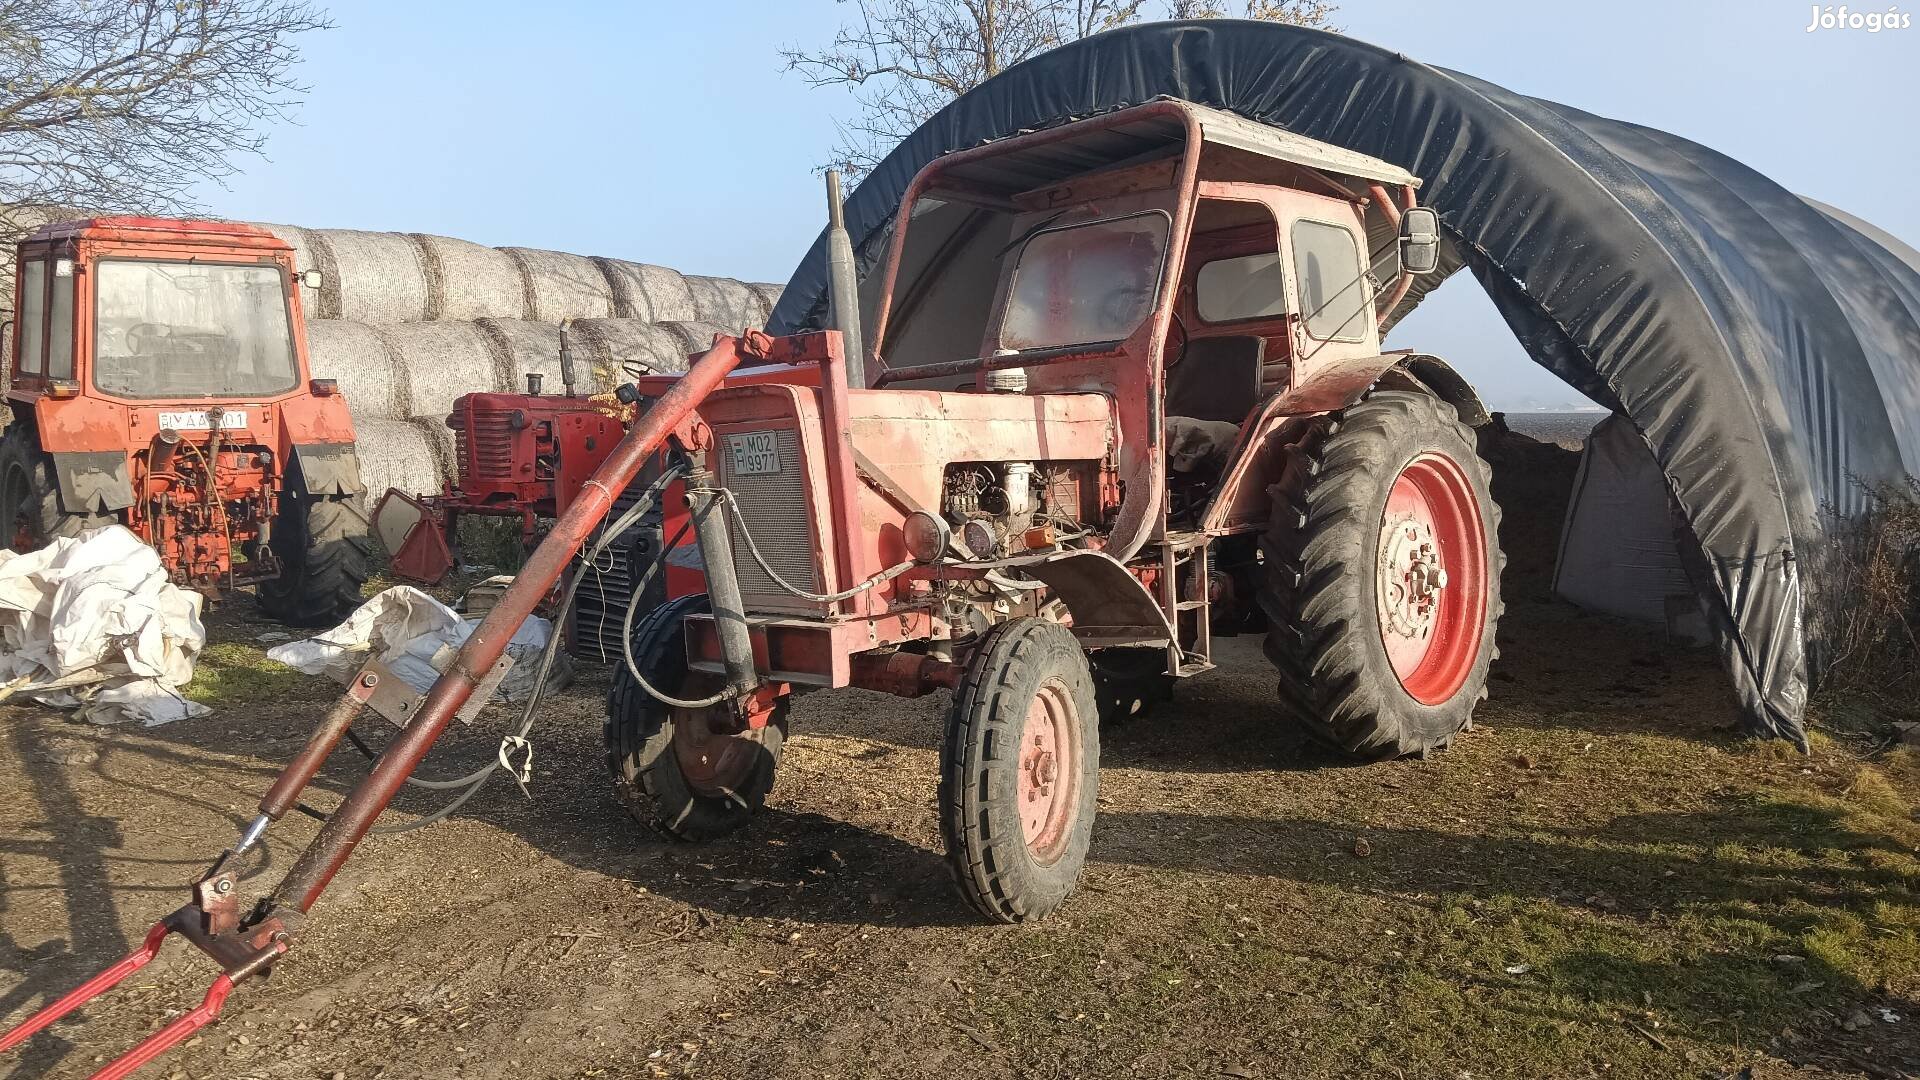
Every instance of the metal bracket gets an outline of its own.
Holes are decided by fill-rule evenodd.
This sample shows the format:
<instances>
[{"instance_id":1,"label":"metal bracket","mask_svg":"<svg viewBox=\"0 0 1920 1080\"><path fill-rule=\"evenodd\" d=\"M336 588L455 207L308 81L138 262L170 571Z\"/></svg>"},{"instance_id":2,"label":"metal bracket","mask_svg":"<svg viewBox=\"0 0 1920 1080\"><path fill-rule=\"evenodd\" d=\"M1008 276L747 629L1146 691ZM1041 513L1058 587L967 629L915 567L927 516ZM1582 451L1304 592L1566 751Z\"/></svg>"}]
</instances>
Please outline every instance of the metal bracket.
<instances>
[{"instance_id":1,"label":"metal bracket","mask_svg":"<svg viewBox=\"0 0 1920 1080\"><path fill-rule=\"evenodd\" d=\"M348 685L357 698L363 696L368 709L404 730L425 699L378 659L371 659L349 677ZM513 658L504 652L455 715L463 724L470 724L491 700L495 691L514 664ZM459 650L451 646L443 646L430 661L435 670L443 672Z\"/></svg>"}]
</instances>

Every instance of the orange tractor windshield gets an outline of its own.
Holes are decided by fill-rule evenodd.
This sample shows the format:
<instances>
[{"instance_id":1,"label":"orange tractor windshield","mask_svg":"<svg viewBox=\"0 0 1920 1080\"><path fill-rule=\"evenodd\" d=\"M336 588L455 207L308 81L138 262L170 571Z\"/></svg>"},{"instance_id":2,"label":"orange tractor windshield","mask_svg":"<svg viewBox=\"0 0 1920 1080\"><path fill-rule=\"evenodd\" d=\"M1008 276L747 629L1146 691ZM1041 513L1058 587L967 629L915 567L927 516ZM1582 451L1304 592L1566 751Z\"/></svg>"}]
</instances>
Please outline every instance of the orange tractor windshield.
<instances>
[{"instance_id":1,"label":"orange tractor windshield","mask_svg":"<svg viewBox=\"0 0 1920 1080\"><path fill-rule=\"evenodd\" d=\"M298 373L282 269L270 263L226 264L172 260L103 259L97 269L93 383L100 392L124 398L259 397L284 393L298 385Z\"/></svg>"}]
</instances>

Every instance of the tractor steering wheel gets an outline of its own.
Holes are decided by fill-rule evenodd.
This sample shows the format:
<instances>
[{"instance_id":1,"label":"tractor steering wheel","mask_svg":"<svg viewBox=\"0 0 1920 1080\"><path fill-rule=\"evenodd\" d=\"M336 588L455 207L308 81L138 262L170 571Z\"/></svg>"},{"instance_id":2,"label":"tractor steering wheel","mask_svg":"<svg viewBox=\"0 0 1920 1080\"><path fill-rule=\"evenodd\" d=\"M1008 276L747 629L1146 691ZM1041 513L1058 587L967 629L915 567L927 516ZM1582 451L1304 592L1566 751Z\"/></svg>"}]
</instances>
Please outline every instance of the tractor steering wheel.
<instances>
[{"instance_id":1,"label":"tractor steering wheel","mask_svg":"<svg viewBox=\"0 0 1920 1080\"><path fill-rule=\"evenodd\" d=\"M138 355L146 354L144 346L148 338L169 338L173 335L171 325L147 322L134 325L125 332L126 342L130 353Z\"/></svg>"}]
</instances>

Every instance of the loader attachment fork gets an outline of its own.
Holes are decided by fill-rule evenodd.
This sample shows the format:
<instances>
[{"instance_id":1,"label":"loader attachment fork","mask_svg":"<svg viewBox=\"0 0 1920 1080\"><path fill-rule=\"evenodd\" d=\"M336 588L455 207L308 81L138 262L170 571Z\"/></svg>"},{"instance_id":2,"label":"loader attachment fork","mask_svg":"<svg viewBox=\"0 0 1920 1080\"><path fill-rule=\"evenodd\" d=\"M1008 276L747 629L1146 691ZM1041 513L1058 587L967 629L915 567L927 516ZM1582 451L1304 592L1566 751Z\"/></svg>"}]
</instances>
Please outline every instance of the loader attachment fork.
<instances>
[{"instance_id":1,"label":"loader attachment fork","mask_svg":"<svg viewBox=\"0 0 1920 1080\"><path fill-rule=\"evenodd\" d=\"M649 458L670 436L685 450L702 449L710 438L694 411L744 357L775 364L841 357L837 331L778 340L750 330L741 338L722 336L655 405L643 413L569 506L499 600L420 701L409 722L337 808L273 892L243 915L232 865L290 808L372 697L381 678L372 664L360 673L261 800L258 815L194 885L192 899L151 927L139 948L0 1037L0 1051L11 1050L120 983L152 961L168 937L178 933L217 961L222 969L198 1005L95 1073L95 1080L124 1077L216 1019L233 986L269 970L295 943L302 920L452 719L487 680L516 630L555 586L575 556Z\"/></svg>"}]
</instances>

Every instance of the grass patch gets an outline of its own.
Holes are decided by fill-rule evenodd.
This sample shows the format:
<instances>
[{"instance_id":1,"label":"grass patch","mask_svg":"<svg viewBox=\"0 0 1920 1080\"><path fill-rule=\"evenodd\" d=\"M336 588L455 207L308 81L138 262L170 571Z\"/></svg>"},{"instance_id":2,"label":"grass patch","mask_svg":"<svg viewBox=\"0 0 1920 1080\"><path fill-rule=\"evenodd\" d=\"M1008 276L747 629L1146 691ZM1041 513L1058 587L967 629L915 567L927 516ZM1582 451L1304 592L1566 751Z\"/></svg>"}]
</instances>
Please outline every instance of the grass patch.
<instances>
[{"instance_id":1,"label":"grass patch","mask_svg":"<svg viewBox=\"0 0 1920 1080\"><path fill-rule=\"evenodd\" d=\"M208 645L199 656L193 679L183 691L189 699L216 708L240 706L307 696L308 677L289 667L267 659L264 649L252 645L228 642Z\"/></svg>"}]
</instances>

